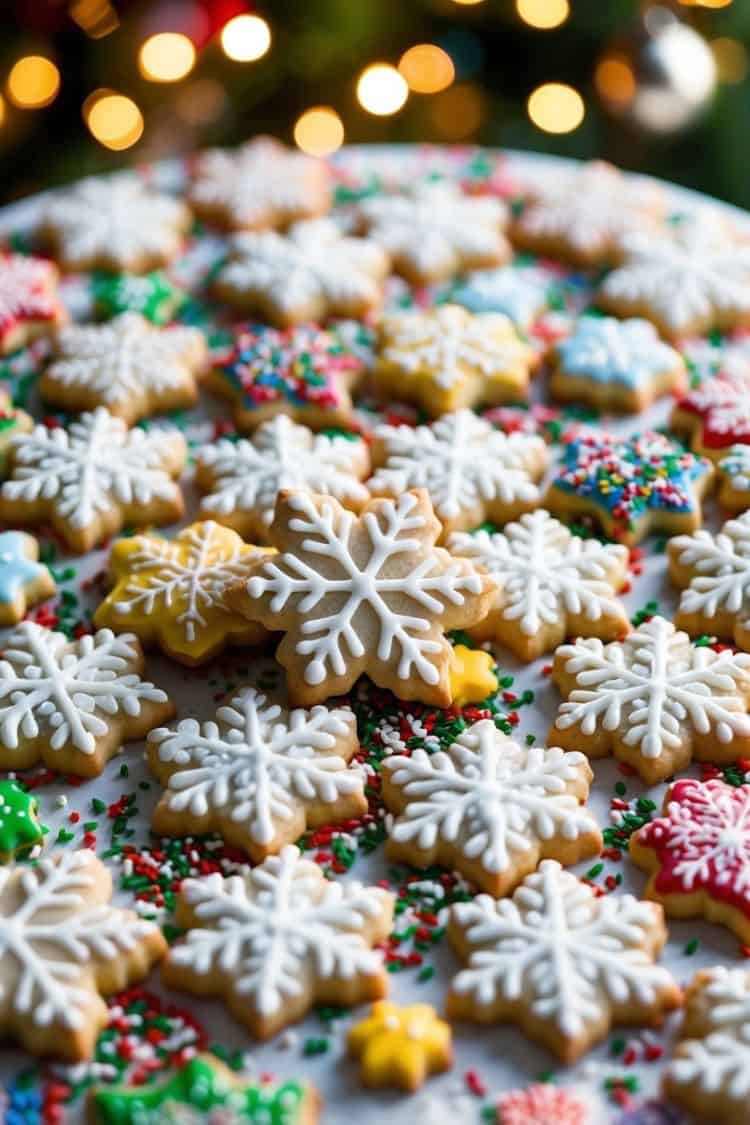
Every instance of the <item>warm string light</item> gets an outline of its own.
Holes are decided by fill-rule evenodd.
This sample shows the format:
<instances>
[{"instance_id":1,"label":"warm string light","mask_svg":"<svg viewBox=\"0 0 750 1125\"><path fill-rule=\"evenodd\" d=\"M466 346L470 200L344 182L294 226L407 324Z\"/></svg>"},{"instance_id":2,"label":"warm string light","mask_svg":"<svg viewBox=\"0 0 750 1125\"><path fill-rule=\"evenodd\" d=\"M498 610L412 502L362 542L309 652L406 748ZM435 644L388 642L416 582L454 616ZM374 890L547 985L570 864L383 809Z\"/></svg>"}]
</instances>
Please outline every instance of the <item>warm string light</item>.
<instances>
[{"instance_id":1,"label":"warm string light","mask_svg":"<svg viewBox=\"0 0 750 1125\"><path fill-rule=\"evenodd\" d=\"M299 117L294 128L294 140L298 147L307 154L320 157L329 155L338 150L344 142L344 127L341 119L333 108L326 106L318 106L308 110Z\"/></svg>"},{"instance_id":2,"label":"warm string light","mask_svg":"<svg viewBox=\"0 0 750 1125\"><path fill-rule=\"evenodd\" d=\"M636 83L635 76L629 62L624 56L615 54L604 57L597 65L594 76L594 82L598 92L603 99L616 107L623 107L629 105L636 93Z\"/></svg>"},{"instance_id":3,"label":"warm string light","mask_svg":"<svg viewBox=\"0 0 750 1125\"><path fill-rule=\"evenodd\" d=\"M443 49L433 44L418 44L408 49L402 56L397 68L406 81L411 91L422 94L433 94L446 89L451 85L455 77L455 68L450 55Z\"/></svg>"},{"instance_id":4,"label":"warm string light","mask_svg":"<svg viewBox=\"0 0 750 1125\"><path fill-rule=\"evenodd\" d=\"M105 147L115 151L122 151L134 145L140 138L143 132L144 124L143 117L138 106L131 98L110 90L98 90L87 98L83 108L84 118L89 129L96 140Z\"/></svg>"},{"instance_id":5,"label":"warm string light","mask_svg":"<svg viewBox=\"0 0 750 1125\"><path fill-rule=\"evenodd\" d=\"M521 20L535 29L546 30L553 29L562 25L567 19L570 13L570 8L568 0L516 0L516 11Z\"/></svg>"},{"instance_id":6,"label":"warm string light","mask_svg":"<svg viewBox=\"0 0 750 1125\"><path fill-rule=\"evenodd\" d=\"M577 90L567 84L557 83L545 83L534 90L529 97L527 104L527 111L532 122L543 131L555 134L562 134L574 131L583 121L585 114L584 102Z\"/></svg>"},{"instance_id":7,"label":"warm string light","mask_svg":"<svg viewBox=\"0 0 750 1125\"><path fill-rule=\"evenodd\" d=\"M231 60L239 62L249 62L257 60L267 53L271 44L271 31L267 22L259 16L244 14L230 19L221 30L220 40L223 51Z\"/></svg>"},{"instance_id":8,"label":"warm string light","mask_svg":"<svg viewBox=\"0 0 750 1125\"><path fill-rule=\"evenodd\" d=\"M44 56L33 55L20 58L11 69L7 82L7 90L10 100L17 106L24 109L38 109L48 105L56 98L60 85L60 72L54 62Z\"/></svg>"},{"instance_id":9,"label":"warm string light","mask_svg":"<svg viewBox=\"0 0 750 1125\"><path fill-rule=\"evenodd\" d=\"M377 116L389 116L399 111L407 100L409 89L406 81L395 67L384 63L374 63L366 68L361 74L358 80L356 90L359 103L368 112Z\"/></svg>"},{"instance_id":10,"label":"warm string light","mask_svg":"<svg viewBox=\"0 0 750 1125\"><path fill-rule=\"evenodd\" d=\"M186 35L176 32L163 32L151 36L141 46L138 58L140 72L147 80L166 83L178 81L183 78L192 70L196 60L196 52L193 43Z\"/></svg>"}]
</instances>

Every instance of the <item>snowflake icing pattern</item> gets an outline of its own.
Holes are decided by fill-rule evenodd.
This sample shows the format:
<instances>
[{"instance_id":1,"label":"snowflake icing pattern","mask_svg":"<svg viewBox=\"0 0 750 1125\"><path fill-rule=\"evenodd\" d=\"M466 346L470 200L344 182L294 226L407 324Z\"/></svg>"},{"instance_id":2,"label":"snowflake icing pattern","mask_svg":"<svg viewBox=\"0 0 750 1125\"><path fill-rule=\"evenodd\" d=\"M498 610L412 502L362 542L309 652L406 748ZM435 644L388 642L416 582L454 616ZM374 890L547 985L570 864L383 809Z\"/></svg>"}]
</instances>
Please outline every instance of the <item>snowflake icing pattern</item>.
<instances>
[{"instance_id":1,"label":"snowflake icing pattern","mask_svg":"<svg viewBox=\"0 0 750 1125\"><path fill-rule=\"evenodd\" d=\"M583 377L601 384L611 384L651 391L654 383L668 372L682 369L680 353L659 339L657 332L650 322L636 318L620 321L612 317L584 316L578 322L571 334L555 346L562 375Z\"/></svg>"},{"instance_id":2,"label":"snowflake icing pattern","mask_svg":"<svg viewBox=\"0 0 750 1125\"><path fill-rule=\"evenodd\" d=\"M682 591L676 623L692 632L717 632L734 637L735 642L744 649L750 641L750 512L735 519L727 521L719 532L714 534L702 529L689 536L678 536L669 543L670 570L676 583L684 586L686 577L689 585Z\"/></svg>"},{"instance_id":3,"label":"snowflake icing pattern","mask_svg":"<svg viewBox=\"0 0 750 1125\"><path fill-rule=\"evenodd\" d=\"M16 254L0 255L0 352L26 342L22 334L30 326L43 322L51 326L60 323L65 315L56 294L57 274L55 268L44 260Z\"/></svg>"},{"instance_id":4,"label":"snowflake icing pattern","mask_svg":"<svg viewBox=\"0 0 750 1125\"><path fill-rule=\"evenodd\" d=\"M720 374L691 391L677 401L671 424L674 429L688 429L692 432L696 448L723 452L734 443L750 443L750 406L747 401L750 394L750 376Z\"/></svg>"}]
</instances>

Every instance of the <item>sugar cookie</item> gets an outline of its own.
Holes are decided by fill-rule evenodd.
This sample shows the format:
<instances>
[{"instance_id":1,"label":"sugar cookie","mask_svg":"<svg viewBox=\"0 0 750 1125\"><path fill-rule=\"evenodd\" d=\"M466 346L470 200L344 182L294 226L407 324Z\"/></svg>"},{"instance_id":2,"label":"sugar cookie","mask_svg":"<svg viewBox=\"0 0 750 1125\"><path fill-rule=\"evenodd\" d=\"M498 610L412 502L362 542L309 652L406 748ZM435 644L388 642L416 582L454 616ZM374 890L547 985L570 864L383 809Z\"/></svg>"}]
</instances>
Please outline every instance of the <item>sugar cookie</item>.
<instances>
[{"instance_id":1,"label":"sugar cookie","mask_svg":"<svg viewBox=\"0 0 750 1125\"><path fill-rule=\"evenodd\" d=\"M43 259L17 254L0 254L0 356L9 354L39 337L48 335L67 320L67 313L57 294L58 271L53 264Z\"/></svg>"},{"instance_id":2,"label":"sugar cookie","mask_svg":"<svg viewBox=\"0 0 750 1125\"><path fill-rule=\"evenodd\" d=\"M33 536L21 531L0 531L0 625L16 625L26 614L29 608L53 596L56 591L56 584L47 566L38 562L39 556L39 544Z\"/></svg>"},{"instance_id":3,"label":"sugar cookie","mask_svg":"<svg viewBox=\"0 0 750 1125\"><path fill-rule=\"evenodd\" d=\"M25 857L43 843L46 829L38 820L38 802L35 796L23 788L17 781L9 779L0 779L0 863L7 863L17 858Z\"/></svg>"},{"instance_id":4,"label":"sugar cookie","mask_svg":"<svg viewBox=\"0 0 750 1125\"><path fill-rule=\"evenodd\" d=\"M675 623L693 636L712 635L731 640L740 648L750 651L750 513L745 513L738 518L727 521L716 535L704 530L672 540L669 545L669 574L673 583L682 590Z\"/></svg>"},{"instance_id":5,"label":"sugar cookie","mask_svg":"<svg viewBox=\"0 0 750 1125\"><path fill-rule=\"evenodd\" d=\"M508 317L520 331L526 332L548 307L551 293L551 276L538 268L528 265L508 265L495 269L470 272L451 292L451 300L474 313L499 312Z\"/></svg>"},{"instance_id":6,"label":"sugar cookie","mask_svg":"<svg viewBox=\"0 0 750 1125\"><path fill-rule=\"evenodd\" d=\"M452 707L462 708L469 704L479 703L491 696L495 695L499 688L499 680L494 670L495 662L491 654L480 649L470 648L466 645L458 644L452 648L449 681Z\"/></svg>"},{"instance_id":7,"label":"sugar cookie","mask_svg":"<svg viewBox=\"0 0 750 1125\"><path fill-rule=\"evenodd\" d=\"M750 506L750 445L732 445L718 464L718 478L719 482L718 501L722 508L734 513L744 513Z\"/></svg>"},{"instance_id":8,"label":"sugar cookie","mask_svg":"<svg viewBox=\"0 0 750 1125\"><path fill-rule=\"evenodd\" d=\"M34 428L34 420L29 414L22 410L13 407L9 394L0 388L0 473L5 475L7 471L7 455L11 444L15 438L21 434L28 433Z\"/></svg>"},{"instance_id":9,"label":"sugar cookie","mask_svg":"<svg viewBox=\"0 0 750 1125\"><path fill-rule=\"evenodd\" d=\"M678 398L673 408L669 423L670 430L679 436L689 438L692 450L716 461L724 458L733 445L750 443L750 374L743 377L719 374Z\"/></svg>"},{"instance_id":10,"label":"sugar cookie","mask_svg":"<svg viewBox=\"0 0 750 1125\"><path fill-rule=\"evenodd\" d=\"M168 276L161 271L143 275L101 273L94 274L91 281L91 290L96 314L104 320L108 320L126 312L138 313L153 324L162 325L168 323L187 296L185 292L172 283Z\"/></svg>"},{"instance_id":11,"label":"sugar cookie","mask_svg":"<svg viewBox=\"0 0 750 1125\"><path fill-rule=\"evenodd\" d=\"M360 1061L360 1069L363 1085L370 1087L393 1086L412 1092L419 1088L429 1075L450 1069L453 1059L451 1026L437 1017L434 1007L426 1004L399 1005L385 1000L374 1004L369 1015L349 1029L347 1040L349 1054Z\"/></svg>"}]
</instances>

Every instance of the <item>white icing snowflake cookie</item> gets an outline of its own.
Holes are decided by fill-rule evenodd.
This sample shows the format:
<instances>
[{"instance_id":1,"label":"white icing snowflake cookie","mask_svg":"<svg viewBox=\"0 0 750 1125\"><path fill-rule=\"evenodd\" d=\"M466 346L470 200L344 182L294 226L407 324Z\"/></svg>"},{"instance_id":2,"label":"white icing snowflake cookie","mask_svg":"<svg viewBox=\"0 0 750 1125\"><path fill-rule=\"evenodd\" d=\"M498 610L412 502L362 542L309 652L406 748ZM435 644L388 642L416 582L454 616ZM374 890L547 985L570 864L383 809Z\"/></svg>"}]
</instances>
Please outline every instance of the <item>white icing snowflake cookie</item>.
<instances>
[{"instance_id":1,"label":"white icing snowflake cookie","mask_svg":"<svg viewBox=\"0 0 750 1125\"><path fill-rule=\"evenodd\" d=\"M273 517L276 500L280 491L302 487L319 494L332 495L346 507L358 511L369 498L368 488L362 483L369 473L370 457L367 445L360 437L316 435L305 426L295 424L285 415L278 415L257 429L252 440L231 441L224 439L198 450L196 468L196 483L204 495L201 501L201 513L233 528L245 537L261 542L266 540Z\"/></svg>"},{"instance_id":2,"label":"white icing snowflake cookie","mask_svg":"<svg viewBox=\"0 0 750 1125\"><path fill-rule=\"evenodd\" d=\"M703 781L685 777L671 785L664 797L662 813L631 836L628 853L631 860L651 874L645 896L662 904L667 915L678 918L700 917L728 926L745 946L750 940L750 784L732 785L718 777Z\"/></svg>"},{"instance_id":3,"label":"white icing snowflake cookie","mask_svg":"<svg viewBox=\"0 0 750 1125\"><path fill-rule=\"evenodd\" d=\"M140 678L145 664L137 638L130 634L116 636L105 628L70 643L65 635L29 621L22 622L5 642L0 661L0 769L25 769L41 761L50 769L86 777L100 775L108 759L118 752L123 742L143 738L150 729L174 716L174 707L167 695L153 684Z\"/></svg>"},{"instance_id":4,"label":"white icing snowflake cookie","mask_svg":"<svg viewBox=\"0 0 750 1125\"><path fill-rule=\"evenodd\" d=\"M653 325L648 321L637 318L621 321L611 317L585 316L579 319L570 335L554 347L550 390L554 398L564 402L587 403L597 409L638 413L650 407L657 397L683 388L686 377L685 362L677 351L660 339Z\"/></svg>"},{"instance_id":5,"label":"white icing snowflake cookie","mask_svg":"<svg viewBox=\"0 0 750 1125\"><path fill-rule=\"evenodd\" d=\"M442 707L450 704L451 647L445 631L471 627L485 616L497 590L493 578L480 572L466 559L455 559L435 544L441 530L425 490L405 491L397 500L377 499L368 503L359 517L344 508L333 498L295 490L280 493L269 537L280 553L271 559L256 562L249 580L228 591L229 602L245 616L285 635L277 651L277 659L286 668L289 694L293 702L308 706L350 690L362 673L403 699L416 699Z\"/></svg>"},{"instance_id":6,"label":"white icing snowflake cookie","mask_svg":"<svg viewBox=\"0 0 750 1125\"><path fill-rule=\"evenodd\" d=\"M615 595L628 584L628 548L576 536L544 509L538 509L497 533L481 530L473 534L460 533L451 536L447 545L452 554L470 558L496 578L499 590L495 604L485 620L470 631L477 640L492 639L507 646L520 659L528 662L554 649L568 637L591 636L614 640L625 635L630 627L624 605Z\"/></svg>"},{"instance_id":7,"label":"white icing snowflake cookie","mask_svg":"<svg viewBox=\"0 0 750 1125\"><path fill-rule=\"evenodd\" d=\"M389 261L384 251L371 239L344 236L332 220L318 219L293 224L285 236L271 231L258 233L246 232L235 235L231 241L229 258L218 274L214 287L217 297L245 311L256 312L280 327L334 316L359 318L379 305L382 298L382 283L389 272Z\"/></svg>"},{"instance_id":8,"label":"white icing snowflake cookie","mask_svg":"<svg viewBox=\"0 0 750 1125\"><path fill-rule=\"evenodd\" d=\"M531 374L540 361L538 355L518 334L511 321L503 314L487 313L473 315L459 305L445 305L429 309L390 313L381 319L379 349L374 374L375 387L384 398L415 402L434 418L459 408L526 401Z\"/></svg>"},{"instance_id":9,"label":"white icing snowflake cookie","mask_svg":"<svg viewBox=\"0 0 750 1125\"><path fill-rule=\"evenodd\" d=\"M714 212L699 212L694 216L658 231L632 233L622 240L624 263L605 277L597 297L598 304L620 316L642 316L652 321L663 335L670 338L750 323L750 241Z\"/></svg>"},{"instance_id":10,"label":"white icing snowflake cookie","mask_svg":"<svg viewBox=\"0 0 750 1125\"><path fill-rule=\"evenodd\" d=\"M67 411L91 410L99 406L106 407L111 414L130 424L150 414L193 406L198 398L197 378L206 366L208 351L203 333L195 328L178 326L163 328L155 326L138 313L125 312L103 325L69 325L58 333L55 342L55 357L45 370L40 381L40 393L45 400Z\"/></svg>"},{"instance_id":11,"label":"white icing snowflake cookie","mask_svg":"<svg viewBox=\"0 0 750 1125\"><path fill-rule=\"evenodd\" d=\"M443 526L443 537L451 532L475 527L486 521L500 524L534 508L541 500L536 482L543 476L549 461L548 447L541 437L518 433L507 435L465 408L425 426L380 426L375 433L373 460L376 471L366 485L374 496L397 497L409 488L424 487L429 494L436 514Z\"/></svg>"},{"instance_id":12,"label":"white icing snowflake cookie","mask_svg":"<svg viewBox=\"0 0 750 1125\"><path fill-rule=\"evenodd\" d=\"M621 240L627 232L652 228L664 208L664 197L658 185L641 178L623 175L617 168L603 162L593 162L566 174L556 173L549 184L542 183L531 188L526 206L511 228L511 237L517 246L586 267L618 259Z\"/></svg>"},{"instance_id":13,"label":"white icing snowflake cookie","mask_svg":"<svg viewBox=\"0 0 750 1125\"><path fill-rule=\"evenodd\" d=\"M228 230L259 230L285 226L294 221L316 217L327 212L330 205L330 175L324 162L289 148L270 137L257 137L233 150L213 149L200 153L195 162L188 198L195 214Z\"/></svg>"},{"instance_id":14,"label":"white icing snowflake cookie","mask_svg":"<svg viewBox=\"0 0 750 1125\"><path fill-rule=\"evenodd\" d=\"M48 335L67 320L67 313L57 294L58 271L53 264L42 259L18 254L0 254L0 356L9 354L39 337Z\"/></svg>"},{"instance_id":15,"label":"white icing snowflake cookie","mask_svg":"<svg viewBox=\"0 0 750 1125\"><path fill-rule=\"evenodd\" d=\"M602 838L596 820L585 806L593 774L585 756L552 748L522 746L499 731L492 720L485 719L464 730L446 752L415 749L409 756L395 755L383 760L383 798L394 818L388 827L387 855L421 868L437 864L459 872L496 899L508 893L545 858L553 857L567 866L601 852Z\"/></svg>"},{"instance_id":16,"label":"white icing snowflake cookie","mask_svg":"<svg viewBox=\"0 0 750 1125\"><path fill-rule=\"evenodd\" d=\"M32 432L16 437L9 450L8 478L0 488L0 519L10 523L50 524L76 553L85 553L129 523L138 525L170 523L182 517L184 506L181 491L173 479L180 475L186 459L186 442L178 431L128 430L123 422L101 407L62 428L37 425Z\"/></svg>"},{"instance_id":17,"label":"white icing snowflake cookie","mask_svg":"<svg viewBox=\"0 0 750 1125\"><path fill-rule=\"evenodd\" d=\"M511 249L503 232L508 217L506 205L492 196L474 197L464 195L454 184L438 183L421 183L408 194L380 195L364 201L359 210L361 221L369 235L387 251L395 270L412 283L419 285L446 279L466 270L487 268L501 264L511 256Z\"/></svg>"},{"instance_id":18,"label":"white icing snowflake cookie","mask_svg":"<svg viewBox=\"0 0 750 1125\"><path fill-rule=\"evenodd\" d=\"M173 659L190 666L203 664L221 652L226 645L259 645L269 638L264 628L239 617L228 605L225 594L230 586L248 576L253 561L269 552L244 542L237 533L212 521L203 521L185 527L172 541L150 533L118 540L110 552L109 575L114 587L93 615L96 626L135 633L146 646L158 645Z\"/></svg>"},{"instance_id":19,"label":"white icing snowflake cookie","mask_svg":"<svg viewBox=\"0 0 750 1125\"><path fill-rule=\"evenodd\" d=\"M534 266L522 265L510 265L491 270L471 271L451 292L451 300L474 313L494 312L503 314L510 318L519 330L527 332L540 315L548 308L551 288L551 275Z\"/></svg>"},{"instance_id":20,"label":"white icing snowflake cookie","mask_svg":"<svg viewBox=\"0 0 750 1125\"><path fill-rule=\"evenodd\" d=\"M204 996L222 996L233 1015L257 1038L265 1039L302 1018L315 1003L348 1006L383 997L388 989L382 955L371 948L389 935L393 916L393 896L378 887L368 887L352 881L328 882L317 864L302 857L296 846L288 845L245 874L223 878L218 874L182 881L175 920L187 937L172 946L163 967L166 985Z\"/></svg>"},{"instance_id":21,"label":"white icing snowflake cookie","mask_svg":"<svg viewBox=\"0 0 750 1125\"><path fill-rule=\"evenodd\" d=\"M694 636L710 635L734 641L738 647L750 651L750 511L725 523L716 535L703 529L690 536L680 536L670 542L668 549L670 579L682 592L675 623Z\"/></svg>"},{"instance_id":22,"label":"white icing snowflake cookie","mask_svg":"<svg viewBox=\"0 0 750 1125\"><path fill-rule=\"evenodd\" d=\"M496 900L484 894L453 906L448 928L449 940L466 966L454 979L446 1002L449 1016L480 1023L517 1022L529 1037L553 1050L564 1063L571 1063L607 1035L611 1027L618 1024L660 1025L665 1012L680 1006L681 991L666 969L654 963L668 938L661 906L626 895L606 894L597 898L596 891L552 860L544 860L537 871L527 877L510 898Z\"/></svg>"},{"instance_id":23,"label":"white icing snowflake cookie","mask_svg":"<svg viewBox=\"0 0 750 1125\"><path fill-rule=\"evenodd\" d=\"M746 1125L750 1100L750 971L742 968L718 965L698 972L686 990L684 1017L674 1058L663 1073L663 1092L670 1100L686 1110L692 1119L704 1120L711 1125Z\"/></svg>"},{"instance_id":24,"label":"white icing snowflake cookie","mask_svg":"<svg viewBox=\"0 0 750 1125\"><path fill-rule=\"evenodd\" d=\"M31 866L23 865L0 868L0 998L0 1019L5 1033L33 1055L52 1056L71 1062L85 1061L92 1055L98 1034L106 1026L110 1014L101 994L116 992L143 979L152 965L164 955L167 946L159 928L136 913L111 906L112 875L90 850L62 851Z\"/></svg>"},{"instance_id":25,"label":"white icing snowflake cookie","mask_svg":"<svg viewBox=\"0 0 750 1125\"><path fill-rule=\"evenodd\" d=\"M154 831L174 837L218 831L227 843L243 848L256 864L299 838L305 830L362 816L367 810L362 773L347 766L359 748L354 715L348 708L329 709L324 706L290 711L272 702L251 686L240 691L216 712L216 720L199 724L193 719L182 720L175 729L161 728L149 733L149 761L152 772L166 788L152 816Z\"/></svg>"},{"instance_id":26,"label":"white icing snowflake cookie","mask_svg":"<svg viewBox=\"0 0 750 1125\"><path fill-rule=\"evenodd\" d=\"M77 271L100 269L118 272L143 273L167 264L177 255L191 223L191 212L182 201L150 189L134 174L125 172L113 176L83 179L71 189L54 194L42 213L38 233L43 240L51 245L57 260L63 269Z\"/></svg>"},{"instance_id":27,"label":"white icing snowflake cookie","mask_svg":"<svg viewBox=\"0 0 750 1125\"><path fill-rule=\"evenodd\" d=\"M718 478L719 482L718 501L722 508L733 513L744 513L750 506L750 444L739 444L731 446L718 465Z\"/></svg>"},{"instance_id":28,"label":"white icing snowflake cookie","mask_svg":"<svg viewBox=\"0 0 750 1125\"><path fill-rule=\"evenodd\" d=\"M561 646L555 654L552 677L567 701L561 704L550 738L564 747L581 750L594 759L611 753L631 765L647 784L653 785L686 768L691 759L727 764L750 755L750 655L692 645L688 636L662 617L654 617L620 642L604 645L598 638L580 639L573 644Z\"/></svg>"}]
</instances>

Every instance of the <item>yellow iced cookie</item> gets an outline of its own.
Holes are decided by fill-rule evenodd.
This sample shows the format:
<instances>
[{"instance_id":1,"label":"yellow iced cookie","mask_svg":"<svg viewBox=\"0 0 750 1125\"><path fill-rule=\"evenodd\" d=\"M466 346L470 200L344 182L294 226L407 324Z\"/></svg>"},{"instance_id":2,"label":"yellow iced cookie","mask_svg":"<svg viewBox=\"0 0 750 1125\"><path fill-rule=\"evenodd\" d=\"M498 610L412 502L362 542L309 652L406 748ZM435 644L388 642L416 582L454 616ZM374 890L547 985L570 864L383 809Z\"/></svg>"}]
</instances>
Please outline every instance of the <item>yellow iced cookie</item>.
<instances>
[{"instance_id":1,"label":"yellow iced cookie","mask_svg":"<svg viewBox=\"0 0 750 1125\"><path fill-rule=\"evenodd\" d=\"M416 1004L402 1007L392 1002L382 1001L373 1005L370 1015L352 1027L349 1033L348 1044L350 1054L360 1060L363 1083L368 1086L395 1085L410 1091L416 1090L429 1075L447 1070L452 1064L452 1035L450 1025L439 1019L433 1007L426 1004Z\"/></svg>"},{"instance_id":2,"label":"yellow iced cookie","mask_svg":"<svg viewBox=\"0 0 750 1125\"><path fill-rule=\"evenodd\" d=\"M452 652L450 672L450 688L453 705L459 707L482 701L498 690L499 683L493 669L495 664L491 654L480 649L471 649L463 645L456 645Z\"/></svg>"}]
</instances>

